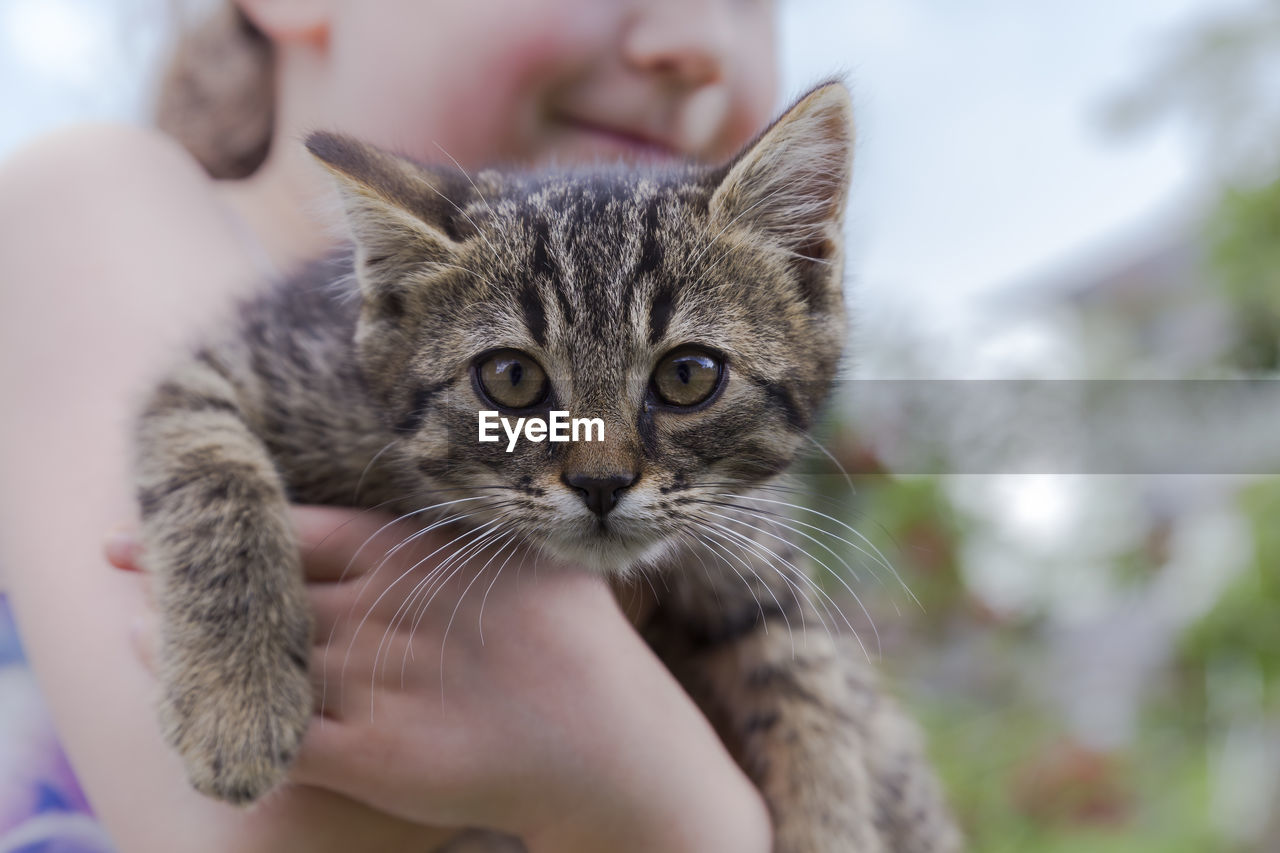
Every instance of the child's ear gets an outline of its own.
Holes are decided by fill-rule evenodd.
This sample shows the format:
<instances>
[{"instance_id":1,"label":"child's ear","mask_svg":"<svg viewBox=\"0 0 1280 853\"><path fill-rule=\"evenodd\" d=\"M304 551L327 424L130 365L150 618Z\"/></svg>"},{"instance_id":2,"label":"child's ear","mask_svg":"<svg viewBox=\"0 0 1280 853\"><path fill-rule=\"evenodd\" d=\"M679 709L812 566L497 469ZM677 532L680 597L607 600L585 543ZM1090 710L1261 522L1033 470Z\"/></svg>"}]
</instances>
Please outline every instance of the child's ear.
<instances>
[{"instance_id":1,"label":"child's ear","mask_svg":"<svg viewBox=\"0 0 1280 853\"><path fill-rule=\"evenodd\" d=\"M234 0L241 10L254 26L276 44L287 42L320 42L327 39L331 17L332 0Z\"/></svg>"},{"instance_id":2,"label":"child's ear","mask_svg":"<svg viewBox=\"0 0 1280 853\"><path fill-rule=\"evenodd\" d=\"M818 87L801 98L753 142L723 171L710 201L711 224L723 229L738 226L760 232L799 260L823 263L836 260L852 171L854 132L850 94L845 86L835 81Z\"/></svg>"},{"instance_id":3,"label":"child's ear","mask_svg":"<svg viewBox=\"0 0 1280 853\"><path fill-rule=\"evenodd\" d=\"M396 295L406 275L434 264L452 264L463 242L475 230L463 211L469 200L469 182L461 171L434 170L375 147L338 134L319 132L309 135L306 147L337 180L347 219L356 244L357 273L367 296L376 298Z\"/></svg>"}]
</instances>

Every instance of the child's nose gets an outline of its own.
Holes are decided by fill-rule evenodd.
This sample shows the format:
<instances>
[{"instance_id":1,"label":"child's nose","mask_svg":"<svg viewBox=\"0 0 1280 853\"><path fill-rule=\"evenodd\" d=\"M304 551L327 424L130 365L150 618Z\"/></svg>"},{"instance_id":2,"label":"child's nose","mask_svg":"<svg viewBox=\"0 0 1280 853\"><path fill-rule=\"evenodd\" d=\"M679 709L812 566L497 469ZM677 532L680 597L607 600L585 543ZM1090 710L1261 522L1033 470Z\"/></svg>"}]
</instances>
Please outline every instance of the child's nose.
<instances>
[{"instance_id":1,"label":"child's nose","mask_svg":"<svg viewBox=\"0 0 1280 853\"><path fill-rule=\"evenodd\" d=\"M688 88L694 88L718 82L723 74L725 59L733 35L731 14L726 0L641 0L633 4L632 17L623 40L624 60L638 71L664 76Z\"/></svg>"}]
</instances>

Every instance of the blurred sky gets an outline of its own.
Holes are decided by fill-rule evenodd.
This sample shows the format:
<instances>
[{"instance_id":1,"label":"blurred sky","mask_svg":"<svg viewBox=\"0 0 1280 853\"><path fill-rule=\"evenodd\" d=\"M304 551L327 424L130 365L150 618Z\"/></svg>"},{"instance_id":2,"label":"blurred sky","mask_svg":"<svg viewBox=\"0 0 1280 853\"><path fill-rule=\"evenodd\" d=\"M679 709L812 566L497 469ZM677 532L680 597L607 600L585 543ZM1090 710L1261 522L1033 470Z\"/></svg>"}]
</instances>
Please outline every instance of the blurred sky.
<instances>
[{"instance_id":1,"label":"blurred sky","mask_svg":"<svg viewBox=\"0 0 1280 853\"><path fill-rule=\"evenodd\" d=\"M1028 3L1017 0L857 0L797 0L786 12L786 79L793 88L843 62L857 92L862 143L854 205L858 266L865 281L875 286L866 296L947 303L970 299L974 293L1034 279L1080 252L1098 251L1195 192L1195 144L1174 124L1124 138L1104 125L1107 104L1136 85L1193 20L1224 8L1224 0L1082 0Z\"/></svg>"},{"instance_id":2,"label":"blurred sky","mask_svg":"<svg viewBox=\"0 0 1280 853\"><path fill-rule=\"evenodd\" d=\"M1063 268L1086 270L1121 260L1181 208L1197 204L1200 169L1193 140L1174 123L1121 137L1102 121L1108 102L1132 89L1194 22L1245 0L1082 0L1030 3L1014 0L781 0L784 90L789 95L834 72L846 72L855 89L860 129L851 261L858 307L866 324L906 313L926 330L980 311L988 294L1045 281ZM168 0L0 0L0 156L38 131L86 117L141 117L148 77L164 27Z\"/></svg>"}]
</instances>

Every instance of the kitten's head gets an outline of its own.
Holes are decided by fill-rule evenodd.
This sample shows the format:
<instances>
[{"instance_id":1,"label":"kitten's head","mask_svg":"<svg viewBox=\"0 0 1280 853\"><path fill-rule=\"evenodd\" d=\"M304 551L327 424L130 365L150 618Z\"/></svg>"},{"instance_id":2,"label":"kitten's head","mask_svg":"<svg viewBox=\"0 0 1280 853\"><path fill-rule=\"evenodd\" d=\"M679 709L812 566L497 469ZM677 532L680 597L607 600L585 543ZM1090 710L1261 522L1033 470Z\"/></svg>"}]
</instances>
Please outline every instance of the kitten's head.
<instances>
[{"instance_id":1,"label":"kitten's head","mask_svg":"<svg viewBox=\"0 0 1280 853\"><path fill-rule=\"evenodd\" d=\"M686 167L647 171L616 167L570 173L510 174L427 168L336 135L313 134L308 147L339 179L356 244L355 265L364 301L356 339L361 365L372 392L399 435L401 457L441 499L464 501L453 506L532 537L563 557L604 570L621 570L654 557L710 516L723 496L745 492L779 475L794 458L838 368L845 332L842 286L842 222L850 176L853 140L849 95L840 84L827 84L807 94L732 162L717 169ZM603 441L536 442L520 437L512 451L501 426L497 442L479 442L478 413L487 409L509 419L547 417L553 410L603 421Z\"/></svg>"}]
</instances>

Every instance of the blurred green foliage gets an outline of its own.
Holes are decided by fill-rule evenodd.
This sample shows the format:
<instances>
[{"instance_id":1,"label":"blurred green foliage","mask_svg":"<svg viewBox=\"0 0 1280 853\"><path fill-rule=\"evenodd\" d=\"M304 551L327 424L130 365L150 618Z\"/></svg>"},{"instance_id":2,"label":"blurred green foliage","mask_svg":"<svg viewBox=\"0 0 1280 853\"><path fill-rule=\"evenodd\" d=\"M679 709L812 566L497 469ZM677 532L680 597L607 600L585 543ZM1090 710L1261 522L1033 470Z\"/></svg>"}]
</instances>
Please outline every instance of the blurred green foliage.
<instances>
[{"instance_id":1,"label":"blurred green foliage","mask_svg":"<svg viewBox=\"0 0 1280 853\"><path fill-rule=\"evenodd\" d=\"M1202 674L1216 665L1244 668L1258 676L1263 692L1262 700L1273 713L1280 712L1280 480L1270 479L1245 488L1239 495L1240 506L1251 526L1253 551L1248 568L1224 593L1213 608L1185 637L1182 653L1183 662Z\"/></svg>"},{"instance_id":2,"label":"blurred green foliage","mask_svg":"<svg viewBox=\"0 0 1280 853\"><path fill-rule=\"evenodd\" d=\"M1210 222L1209 235L1212 263L1234 318L1236 333L1227 354L1229 365L1248 372L1280 370L1280 178L1256 187L1228 188Z\"/></svg>"}]
</instances>

